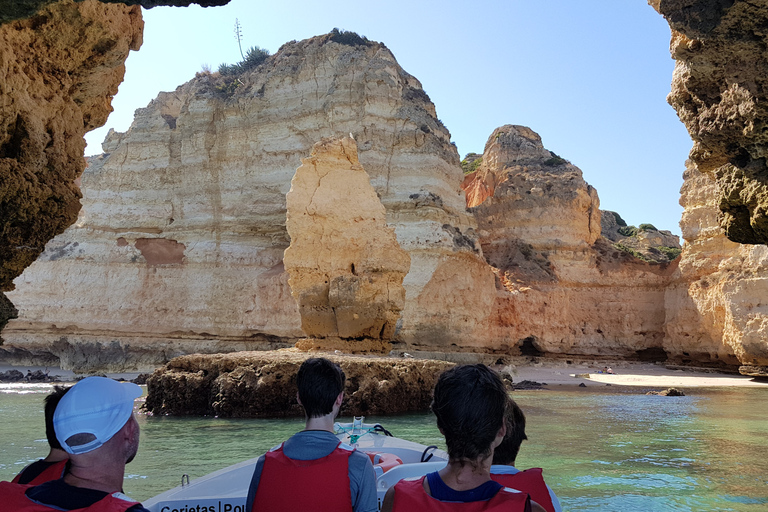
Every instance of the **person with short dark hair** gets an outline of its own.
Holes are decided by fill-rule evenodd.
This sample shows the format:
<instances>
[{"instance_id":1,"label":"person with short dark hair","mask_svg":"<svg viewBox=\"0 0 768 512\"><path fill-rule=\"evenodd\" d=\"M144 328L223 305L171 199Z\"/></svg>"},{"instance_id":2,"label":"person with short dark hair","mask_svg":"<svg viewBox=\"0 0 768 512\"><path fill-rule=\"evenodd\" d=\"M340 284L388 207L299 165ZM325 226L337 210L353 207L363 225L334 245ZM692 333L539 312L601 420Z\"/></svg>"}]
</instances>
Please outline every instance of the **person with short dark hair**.
<instances>
[{"instance_id":1,"label":"person with short dark hair","mask_svg":"<svg viewBox=\"0 0 768 512\"><path fill-rule=\"evenodd\" d=\"M122 492L125 465L133 459L137 452L139 444L139 426L133 412L134 400L142 395L141 387L131 383L122 383L103 377L87 377L71 387L61 399L54 412L53 421L56 437L70 459L69 467L62 478L34 486L0 482L0 499L4 510L16 512L41 512L86 510L90 512L148 512L141 504L126 497Z\"/></svg>"},{"instance_id":2,"label":"person with short dark hair","mask_svg":"<svg viewBox=\"0 0 768 512\"><path fill-rule=\"evenodd\" d=\"M63 476L69 459L68 454L64 451L56 437L53 424L54 413L59 402L69 388L60 386L54 386L53 391L44 398L44 410L46 437L49 445L49 452L47 456L25 467L11 482L29 485L38 485L48 481L58 479Z\"/></svg>"},{"instance_id":3,"label":"person with short dark hair","mask_svg":"<svg viewBox=\"0 0 768 512\"><path fill-rule=\"evenodd\" d=\"M506 433L504 417L508 396L506 389L500 377L484 364L456 366L442 373L435 387L432 409L437 419L438 428L445 437L449 460L445 468L419 478L402 480L388 490L382 505L382 512L426 512L447 510L466 511L506 511L510 512L544 510L530 500L529 495L505 487L490 478L490 467L495 447L500 444Z\"/></svg>"},{"instance_id":4,"label":"person with short dark hair","mask_svg":"<svg viewBox=\"0 0 768 512\"><path fill-rule=\"evenodd\" d=\"M527 493L548 512L561 512L562 508L554 492L544 481L541 468L533 468L521 471L514 467L517 456L523 440L528 439L525 430L526 422L525 415L515 401L510 398L508 403L505 421L507 431L504 439L494 452L493 461L491 468L491 478L505 486Z\"/></svg>"},{"instance_id":5,"label":"person with short dark hair","mask_svg":"<svg viewBox=\"0 0 768 512\"><path fill-rule=\"evenodd\" d=\"M296 377L298 402L304 409L306 417L305 429L297 433L280 445L258 459L249 489L245 512L296 512L309 509L314 512L378 512L375 475L370 457L339 441L333 432L334 421L340 410L346 378L342 368L325 358L312 358L306 360L300 367Z\"/></svg>"}]
</instances>

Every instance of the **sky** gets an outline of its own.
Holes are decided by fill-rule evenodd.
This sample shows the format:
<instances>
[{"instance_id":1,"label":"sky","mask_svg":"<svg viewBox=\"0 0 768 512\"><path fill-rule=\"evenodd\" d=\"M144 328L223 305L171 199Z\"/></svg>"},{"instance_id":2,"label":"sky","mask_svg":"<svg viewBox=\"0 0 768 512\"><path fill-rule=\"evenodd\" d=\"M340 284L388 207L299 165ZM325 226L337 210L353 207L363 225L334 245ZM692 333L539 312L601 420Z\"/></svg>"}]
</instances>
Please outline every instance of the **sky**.
<instances>
[{"instance_id":1,"label":"sky","mask_svg":"<svg viewBox=\"0 0 768 512\"><path fill-rule=\"evenodd\" d=\"M131 53L126 62L126 75L112 103L114 110L104 127L86 134L87 155L98 154L109 127L121 132L128 130L135 110L144 107L162 91L172 91L207 66L215 71L220 64L242 60L234 32L236 18L241 26L243 51L255 44L275 54L283 43L323 34L335 28L352 31L387 45L403 68L418 79L436 107L437 114L449 130L462 158L469 152L481 153L493 129L506 124L526 125L541 135L544 146L580 168L586 181L598 190L602 209L617 211L630 224L650 223L679 235L679 193L685 161L693 142L667 101L674 65L669 53L670 26L645 0L392 0L380 3L296 0L279 2L232 1L225 7L202 8L196 5L185 8L159 7L143 11L145 23L144 42L140 51Z\"/></svg>"}]
</instances>

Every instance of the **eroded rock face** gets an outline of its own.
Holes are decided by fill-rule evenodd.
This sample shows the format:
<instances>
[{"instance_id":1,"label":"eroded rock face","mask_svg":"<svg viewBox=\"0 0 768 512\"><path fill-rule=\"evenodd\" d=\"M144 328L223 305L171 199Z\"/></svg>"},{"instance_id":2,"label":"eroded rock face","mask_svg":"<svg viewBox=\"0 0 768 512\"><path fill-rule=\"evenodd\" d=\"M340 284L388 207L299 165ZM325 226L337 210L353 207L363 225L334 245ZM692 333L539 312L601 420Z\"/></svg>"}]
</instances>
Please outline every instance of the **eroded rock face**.
<instances>
[{"instance_id":1,"label":"eroded rock face","mask_svg":"<svg viewBox=\"0 0 768 512\"><path fill-rule=\"evenodd\" d=\"M743 245L732 242L725 237L718 225L717 194L718 184L710 175L699 173L692 162L688 162L681 191L681 204L685 209L681 223L682 233L687 243L683 251L678 272L666 293L667 314L665 348L676 359L686 363L725 365L747 365L755 367L768 367L768 248L764 245Z\"/></svg>"},{"instance_id":2,"label":"eroded rock face","mask_svg":"<svg viewBox=\"0 0 768 512\"><path fill-rule=\"evenodd\" d=\"M63 1L48 5L32 18L0 25L0 95L3 99L0 109L0 184L0 291L13 290L12 281L41 254L47 241L63 231L76 220L80 205L80 191L75 181L85 167L83 134L104 124L111 109L110 102L124 76L124 62L130 50L137 50L141 46L143 25L140 8L106 4L93 0L80 2Z\"/></svg>"},{"instance_id":3,"label":"eroded rock face","mask_svg":"<svg viewBox=\"0 0 768 512\"><path fill-rule=\"evenodd\" d=\"M15 0L4 2L0 14L0 24L24 18L31 17L44 8L56 2L56 0ZM230 0L201 0L197 1L181 0L101 0L105 3L109 3L140 6L148 9L157 6L188 6L194 3L204 7L226 5Z\"/></svg>"},{"instance_id":4,"label":"eroded rock face","mask_svg":"<svg viewBox=\"0 0 768 512\"><path fill-rule=\"evenodd\" d=\"M357 144L350 136L340 139L331 139L315 144L310 157L303 160L291 182L291 188L287 195L287 229L292 244L285 250L284 265L290 277L291 292L298 304L303 332L313 339L338 338L349 341L345 346L334 342L334 348L352 352L361 346L368 350L374 340L380 352L387 353L405 302L405 292L402 282L410 267L410 257L399 245L393 229L386 225L386 212L358 158ZM361 344L357 340L371 340ZM320 348L316 341L312 348Z\"/></svg>"},{"instance_id":5,"label":"eroded rock face","mask_svg":"<svg viewBox=\"0 0 768 512\"><path fill-rule=\"evenodd\" d=\"M338 33L287 44L256 69L233 80L205 74L169 93L161 93L147 108L139 109L128 133L110 133L104 145L105 154L93 160L82 179L83 209L74 227L49 243L45 254L19 279L13 297L21 316L5 328L6 348L22 361L24 352L39 358L46 349L70 365L84 361L77 347L100 346L103 351L125 351L125 368L148 365L151 352L159 365L189 346L190 352L231 350L234 345L251 350L295 343L303 337L299 308L291 295L282 255L290 242L286 224L286 198L292 178L317 141L353 135L358 144L359 160L385 210L386 223L412 261L403 282L406 300L394 333L398 343L424 340L452 351L484 345L484 334L495 296L493 276L473 238L474 219L465 211L458 154L419 81L404 71L384 45ZM399 288L386 300L398 304ZM133 352L143 354L138 362L129 357ZM344 208L357 198L342 198ZM385 331L392 331L392 319L387 319Z\"/></svg>"},{"instance_id":6,"label":"eroded rock face","mask_svg":"<svg viewBox=\"0 0 768 512\"><path fill-rule=\"evenodd\" d=\"M700 171L711 175L717 182L717 207L719 211L719 223L731 241L748 244L767 244L768 240L768 133L765 127L768 116L768 59L766 48L768 41L768 5L762 2L698 0L650 0L651 5L667 19L672 29L671 53L676 62L671 92L668 99L687 128L694 142L690 157Z\"/></svg>"},{"instance_id":7,"label":"eroded rock face","mask_svg":"<svg viewBox=\"0 0 768 512\"><path fill-rule=\"evenodd\" d=\"M664 288L674 268L674 264L649 264L615 248L611 242L601 237L601 217L597 192L583 180L581 170L545 149L538 135L527 127L508 125L497 129L488 140L482 160L476 172L467 176L464 181L468 201L475 216L484 255L495 272L497 294L490 329L490 345L501 351L531 355L558 354L609 355L663 360Z\"/></svg>"},{"instance_id":8,"label":"eroded rock face","mask_svg":"<svg viewBox=\"0 0 768 512\"><path fill-rule=\"evenodd\" d=\"M157 369L147 381L148 393L145 408L152 414L188 415L212 415L225 417L257 418L303 416L303 410L296 400L297 391L295 377L301 363L308 358L308 354L286 351L271 352L244 352L235 354L193 355L175 358L162 368ZM439 374L454 364L442 361L329 355L325 357L340 365L346 374L345 397L339 416L381 415L427 410L431 401L432 390Z\"/></svg>"}]
</instances>

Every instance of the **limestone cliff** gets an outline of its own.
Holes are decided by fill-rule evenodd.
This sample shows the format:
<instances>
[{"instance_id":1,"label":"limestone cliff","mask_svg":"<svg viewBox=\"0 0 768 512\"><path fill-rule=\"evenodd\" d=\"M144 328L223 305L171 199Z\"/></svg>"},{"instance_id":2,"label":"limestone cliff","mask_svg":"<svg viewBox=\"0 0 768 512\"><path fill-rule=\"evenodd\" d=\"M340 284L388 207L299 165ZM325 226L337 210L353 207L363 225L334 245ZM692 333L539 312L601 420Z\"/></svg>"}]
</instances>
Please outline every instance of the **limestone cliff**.
<instances>
[{"instance_id":1,"label":"limestone cliff","mask_svg":"<svg viewBox=\"0 0 768 512\"><path fill-rule=\"evenodd\" d=\"M597 192L583 180L581 170L545 148L537 134L527 127L507 125L495 130L486 144L481 163L464 181L468 205L478 221L478 231L484 255L496 274L497 293L490 330L490 346L513 353L518 350L527 355L553 354L603 355L663 359L664 290L676 263L651 264L615 248L611 242L601 237L601 217Z\"/></svg>"},{"instance_id":2,"label":"limestone cliff","mask_svg":"<svg viewBox=\"0 0 768 512\"><path fill-rule=\"evenodd\" d=\"M337 348L353 351L374 351L388 353L405 300L405 292L402 282L410 267L410 257L398 244L393 228L386 226L386 212L370 182L370 178L358 161L357 145L351 137L327 140L314 145L310 158L303 159L291 183L291 188L287 195L287 228L292 244L285 250L284 265L290 276L289 285L298 305L303 330L312 340L303 340L303 346Z\"/></svg>"},{"instance_id":3,"label":"limestone cliff","mask_svg":"<svg viewBox=\"0 0 768 512\"><path fill-rule=\"evenodd\" d=\"M244 417L248 418L302 416L303 411L295 399L297 391L295 377L299 367L309 355L295 351L276 351L272 352L245 352L234 354L194 355L175 358L162 368L158 368L148 380L148 395L145 406L147 411L154 414L189 415L213 415L223 417ZM432 390L439 374L453 365L449 362L395 358L366 357L324 355L339 364L346 374L345 397L341 411L341 416L355 416L377 414L392 414L427 410L431 401Z\"/></svg>"},{"instance_id":4,"label":"limestone cliff","mask_svg":"<svg viewBox=\"0 0 768 512\"><path fill-rule=\"evenodd\" d=\"M765 374L768 366L768 248L764 245L743 245L732 242L725 237L718 225L717 196L717 182L709 175L698 172L693 162L688 162L681 191L681 204L685 209L681 223L683 235L687 243L682 254L679 269L666 293L667 322L665 326L666 336L663 347L683 363L756 366L744 373Z\"/></svg>"},{"instance_id":5,"label":"limestone cliff","mask_svg":"<svg viewBox=\"0 0 768 512\"><path fill-rule=\"evenodd\" d=\"M649 0L650 4L667 19L672 29L671 53L676 62L669 102L676 109L681 120L686 126L694 142L690 157L699 170L712 176L717 183L717 200L715 205L720 211L718 221L731 241L749 244L768 244L768 132L765 128L768 117L768 29L768 5L764 2L698 0Z\"/></svg>"},{"instance_id":6,"label":"limestone cliff","mask_svg":"<svg viewBox=\"0 0 768 512\"><path fill-rule=\"evenodd\" d=\"M290 241L286 227L286 195L296 170L318 140L354 134L360 161L386 213L386 223L410 258L410 269L404 279L405 301L399 320L388 319L387 326L401 344L420 339L453 351L482 344L494 297L493 276L473 238L474 219L465 211L458 154L420 83L401 68L388 48L353 35L338 32L286 45L254 70L232 79L204 74L172 92L162 93L146 108L139 109L128 133L108 135L102 157L95 159L82 177L83 207L77 224L48 244L46 252L18 281L13 297L21 316L6 327L7 353L23 360L51 353L66 367L148 367L183 353L271 348L301 339L301 317L283 266L283 253Z\"/></svg>"}]
</instances>

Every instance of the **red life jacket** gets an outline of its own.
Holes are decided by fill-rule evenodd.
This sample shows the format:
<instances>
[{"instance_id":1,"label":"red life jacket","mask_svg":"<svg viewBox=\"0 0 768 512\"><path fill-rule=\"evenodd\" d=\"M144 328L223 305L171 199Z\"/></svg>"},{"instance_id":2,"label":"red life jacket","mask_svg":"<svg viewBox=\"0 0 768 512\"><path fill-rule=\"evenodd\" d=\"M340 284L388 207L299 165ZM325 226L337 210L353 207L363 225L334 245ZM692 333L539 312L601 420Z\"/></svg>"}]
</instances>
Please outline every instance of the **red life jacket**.
<instances>
[{"instance_id":1,"label":"red life jacket","mask_svg":"<svg viewBox=\"0 0 768 512\"><path fill-rule=\"evenodd\" d=\"M43 483L61 478L64 474L69 459L50 464L36 476L30 480L23 483L27 485L39 485ZM17 475L12 481L12 483L19 483L20 479L23 477L25 472L33 468L34 464L43 463L42 460L29 466L28 466Z\"/></svg>"},{"instance_id":2,"label":"red life jacket","mask_svg":"<svg viewBox=\"0 0 768 512\"><path fill-rule=\"evenodd\" d=\"M349 476L349 458L354 451L342 447L340 442L335 450L328 455L319 459L309 460L299 460L291 459L284 454L282 445L277 450L266 453L261 475L252 507L253 512L297 512L303 510L310 510L314 512L353 512Z\"/></svg>"},{"instance_id":3,"label":"red life jacket","mask_svg":"<svg viewBox=\"0 0 768 512\"><path fill-rule=\"evenodd\" d=\"M60 511L61 509L41 504L33 501L25 495L25 491L35 486L15 484L8 482L0 482L0 500L3 504L3 510L18 512L43 512ZM70 512L124 512L130 508L141 503L118 498L113 495L108 495L87 508L74 509Z\"/></svg>"},{"instance_id":4,"label":"red life jacket","mask_svg":"<svg viewBox=\"0 0 768 512\"><path fill-rule=\"evenodd\" d=\"M495 481L507 487L521 491L529 494L532 500L536 502L546 509L547 512L554 512L554 508L549 491L544 481L541 468L533 468L514 474L491 474L491 478Z\"/></svg>"},{"instance_id":5,"label":"red life jacket","mask_svg":"<svg viewBox=\"0 0 768 512\"><path fill-rule=\"evenodd\" d=\"M438 500L427 494L423 486L423 482L426 476L413 480L409 479L401 480L394 486L393 512L433 512L449 511L464 512L524 512L529 501L529 496L524 493L514 492L504 488L500 489L494 497L486 501L468 502L464 503L454 502L445 502Z\"/></svg>"}]
</instances>

